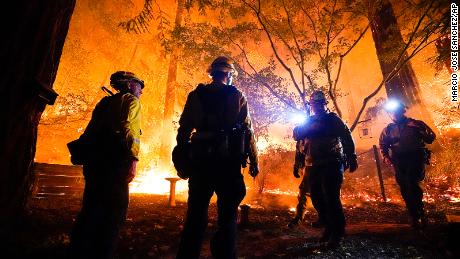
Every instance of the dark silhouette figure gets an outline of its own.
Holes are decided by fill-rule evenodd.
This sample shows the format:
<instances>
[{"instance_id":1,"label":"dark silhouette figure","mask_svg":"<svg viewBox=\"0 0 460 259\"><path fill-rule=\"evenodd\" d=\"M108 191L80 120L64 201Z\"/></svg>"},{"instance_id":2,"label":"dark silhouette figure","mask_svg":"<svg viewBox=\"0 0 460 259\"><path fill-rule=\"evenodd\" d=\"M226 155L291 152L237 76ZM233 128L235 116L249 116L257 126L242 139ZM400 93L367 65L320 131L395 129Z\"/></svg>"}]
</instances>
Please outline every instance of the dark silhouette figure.
<instances>
[{"instance_id":1,"label":"dark silhouette figure","mask_svg":"<svg viewBox=\"0 0 460 259\"><path fill-rule=\"evenodd\" d=\"M309 155L311 158L310 180L311 194L312 201L314 206L324 223L325 229L320 241L327 241L327 246L331 248L335 248L339 246L345 233L345 219L340 198L340 191L343 178L343 172L348 166L351 172L355 171L358 166L354 143L349 129L338 116L334 113L327 111L327 101L323 92L319 91L315 91L310 98L310 104L314 114L307 122L299 126L294 129L294 137L297 141L306 138L309 142Z\"/></svg>"},{"instance_id":2,"label":"dark silhouette figure","mask_svg":"<svg viewBox=\"0 0 460 259\"><path fill-rule=\"evenodd\" d=\"M311 157L309 156L310 144L307 138L296 142L296 149L294 167L293 173L294 177L299 178L303 178L299 186L298 201L296 208L296 214L293 219L289 222L288 227L293 228L297 227L302 221L304 217L309 199L311 201L310 173L311 167ZM321 216L318 212L318 218L315 222L311 222L311 226L318 228L323 226Z\"/></svg>"},{"instance_id":3,"label":"dark silhouette figure","mask_svg":"<svg viewBox=\"0 0 460 259\"><path fill-rule=\"evenodd\" d=\"M189 145L191 159L190 163L193 168L188 176L180 175L184 178L189 178L189 186L188 209L178 251L177 258L199 258L203 238L207 225L207 216L209 203L214 191L217 195L218 219L217 230L211 241L211 247L212 255L216 258L236 258L237 211L239 205L246 193L241 167L249 155L250 165L249 172L254 178L258 173L257 152L253 136L246 98L236 87L231 84L236 71L231 61L225 57L218 57L211 65L208 71L213 79L212 83L207 85L200 84L196 89L189 94L179 122L180 126L178 130L176 150L181 150L183 146Z\"/></svg>"},{"instance_id":4,"label":"dark silhouette figure","mask_svg":"<svg viewBox=\"0 0 460 259\"><path fill-rule=\"evenodd\" d=\"M140 144L140 105L139 98L145 83L130 72L119 71L111 75L111 86L119 92L103 98L96 106L93 112L92 117L85 131L79 139L84 147L77 163L83 164L83 171L86 183L83 198L82 208L77 217L71 237L69 252L69 258L113 258L120 228L125 221L129 199L129 193L128 184L134 179Z\"/></svg>"},{"instance_id":5,"label":"dark silhouette figure","mask_svg":"<svg viewBox=\"0 0 460 259\"><path fill-rule=\"evenodd\" d=\"M425 143L432 144L436 137L435 133L424 122L410 118L405 116L406 109L405 104L392 100L387 102L385 108L390 115L393 122L388 125L382 132L379 141L381 152L385 163L394 166L396 180L400 188L401 193L411 218L411 223L414 228L418 228L426 225L426 219L423 208L423 191L419 184L425 178L425 164L429 164L430 151L425 147Z\"/></svg>"}]
</instances>

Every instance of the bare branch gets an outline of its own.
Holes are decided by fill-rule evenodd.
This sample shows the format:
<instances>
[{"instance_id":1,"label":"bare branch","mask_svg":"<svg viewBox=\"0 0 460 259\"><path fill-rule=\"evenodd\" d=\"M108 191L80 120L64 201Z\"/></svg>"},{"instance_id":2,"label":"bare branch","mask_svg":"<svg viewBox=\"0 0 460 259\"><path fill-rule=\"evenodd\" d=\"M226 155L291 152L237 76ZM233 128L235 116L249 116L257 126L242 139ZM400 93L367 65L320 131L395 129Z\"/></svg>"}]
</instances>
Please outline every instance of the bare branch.
<instances>
[{"instance_id":1,"label":"bare branch","mask_svg":"<svg viewBox=\"0 0 460 259\"><path fill-rule=\"evenodd\" d=\"M284 0L281 2L283 3L283 7L285 11L287 18L288 22L288 26L292 35L294 41L298 52L300 57L300 67L301 73L302 93L302 98L304 101L305 97L305 88L306 90L305 83L305 77L304 73L305 69L304 55L302 50L301 49L295 33L293 29L291 18L288 10L285 4Z\"/></svg>"},{"instance_id":2,"label":"bare branch","mask_svg":"<svg viewBox=\"0 0 460 259\"><path fill-rule=\"evenodd\" d=\"M370 23L368 23L368 24L366 27L360 34L347 51L340 55L339 65L334 83L333 90L334 94L336 92L336 88L338 83L338 81L341 71L343 60L344 59L346 55L348 55L351 51L357 44L362 38L370 27Z\"/></svg>"},{"instance_id":3,"label":"bare branch","mask_svg":"<svg viewBox=\"0 0 460 259\"><path fill-rule=\"evenodd\" d=\"M362 38L370 27L370 23L368 23L368 25L363 30L357 38L346 52L341 55L341 56L345 57L357 44Z\"/></svg>"},{"instance_id":4,"label":"bare branch","mask_svg":"<svg viewBox=\"0 0 460 259\"><path fill-rule=\"evenodd\" d=\"M292 109L299 111L301 111L296 107L294 106L295 102L293 100L287 99L283 96L275 91L275 89L271 86L265 82L256 77L252 74L248 72L242 67L240 67L243 73L244 73L261 84L272 94L278 99ZM246 63L247 63L253 72L254 74L259 75L259 73L252 64L249 60L246 50L238 43L234 41L232 37L230 37L226 32L225 34L225 30L222 30L227 37L229 41L239 48L241 52L245 58ZM223 24L220 24L222 29L223 28Z\"/></svg>"},{"instance_id":5,"label":"bare branch","mask_svg":"<svg viewBox=\"0 0 460 259\"><path fill-rule=\"evenodd\" d=\"M305 9L304 6L300 5L301 9L310 22L313 29L316 43L319 44L318 34L315 23L313 19L310 15ZM323 57L320 48L318 48L318 53L321 59Z\"/></svg>"},{"instance_id":6,"label":"bare branch","mask_svg":"<svg viewBox=\"0 0 460 259\"><path fill-rule=\"evenodd\" d=\"M258 3L259 9L256 9L246 1L242 0L242 2L246 5L255 13L258 20L260 24L263 28L267 37L268 37L272 50L275 56L278 61L289 74L292 81L297 91L298 91L300 95L302 92L298 84L295 79L294 75L291 68L286 64L280 56L274 42L270 33L266 25L262 20L261 13L260 4L260 0L258 0Z\"/></svg>"}]
</instances>

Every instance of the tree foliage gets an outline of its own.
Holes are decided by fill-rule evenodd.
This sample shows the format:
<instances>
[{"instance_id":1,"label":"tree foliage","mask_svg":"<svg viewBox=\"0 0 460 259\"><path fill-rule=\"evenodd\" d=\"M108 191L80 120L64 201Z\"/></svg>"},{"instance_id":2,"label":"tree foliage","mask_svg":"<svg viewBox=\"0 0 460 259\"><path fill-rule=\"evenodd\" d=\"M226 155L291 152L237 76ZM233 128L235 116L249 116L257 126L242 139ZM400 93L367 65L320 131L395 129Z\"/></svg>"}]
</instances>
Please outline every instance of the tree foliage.
<instances>
[{"instance_id":1,"label":"tree foliage","mask_svg":"<svg viewBox=\"0 0 460 259\"><path fill-rule=\"evenodd\" d=\"M190 87L195 86L194 80L201 79L197 74L204 75L207 67L214 58L220 55L230 56L237 63L240 74L237 83L250 99L257 130L263 132L269 124L282 118L281 114L288 111L300 111L309 113L307 97L314 90L324 90L332 102L334 110L341 116L342 112L338 100L342 95L339 83L343 62L369 29L369 24L385 0L372 1L368 0L338 0L328 1L300 0L230 0L222 1L202 0L185 2L188 13L182 25L170 28L164 36L164 46L167 51L173 43L179 50L179 63L186 75L182 83ZM393 50L388 54L397 62L392 72L377 85L368 87L373 90L364 99L358 114L352 123L351 130L357 126L361 116L365 114L368 102L381 90L382 86L396 74L411 59L426 47L445 35L448 30L448 15L449 3L445 0L406 0L395 5L405 44L401 46L386 46ZM197 19L195 15L189 15L197 11L206 19Z\"/></svg>"}]
</instances>

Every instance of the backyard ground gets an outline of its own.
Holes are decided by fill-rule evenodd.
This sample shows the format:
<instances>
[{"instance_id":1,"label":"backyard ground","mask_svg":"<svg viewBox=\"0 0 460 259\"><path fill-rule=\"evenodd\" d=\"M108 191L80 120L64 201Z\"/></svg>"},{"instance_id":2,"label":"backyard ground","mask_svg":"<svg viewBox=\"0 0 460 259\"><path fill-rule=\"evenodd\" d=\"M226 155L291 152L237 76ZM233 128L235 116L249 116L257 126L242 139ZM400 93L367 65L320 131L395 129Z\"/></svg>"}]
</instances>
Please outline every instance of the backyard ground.
<instances>
[{"instance_id":1,"label":"backyard ground","mask_svg":"<svg viewBox=\"0 0 460 259\"><path fill-rule=\"evenodd\" d=\"M416 232L409 227L405 210L401 204L385 203L376 203L346 202L345 211L347 222L347 235L341 247L335 250L326 250L316 242L322 230L309 227L308 222L314 220L316 216L313 211L308 211L306 222L295 230L285 227L294 214L288 207L252 205L249 214L249 225L239 228L238 253L239 258L459 258L448 245L449 226L446 221L445 213L459 213L459 204L447 204L443 206L431 204L426 205L430 224L423 232ZM168 207L168 196L132 194L127 222L122 232L117 254L117 258L174 258L176 252L186 206L185 202L177 202L177 207ZM49 197L45 199L32 199L29 204L29 215L16 227L17 231L4 242L3 258L65 258L65 252L74 219L80 207L80 197ZM202 253L203 258L210 258L209 241L216 226L216 207L214 203L210 206L208 230ZM283 199L283 196L264 197L265 201L272 199Z\"/></svg>"}]
</instances>

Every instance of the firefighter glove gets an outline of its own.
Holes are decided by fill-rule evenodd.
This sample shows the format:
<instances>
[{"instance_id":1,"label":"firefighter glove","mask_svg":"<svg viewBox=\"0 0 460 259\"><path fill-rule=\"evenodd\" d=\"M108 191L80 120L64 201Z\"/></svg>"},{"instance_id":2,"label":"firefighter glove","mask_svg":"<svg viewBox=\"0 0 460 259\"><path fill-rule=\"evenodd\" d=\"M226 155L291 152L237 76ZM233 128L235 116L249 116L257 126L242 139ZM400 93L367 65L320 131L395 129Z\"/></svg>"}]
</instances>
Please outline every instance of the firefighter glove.
<instances>
[{"instance_id":1,"label":"firefighter glove","mask_svg":"<svg viewBox=\"0 0 460 259\"><path fill-rule=\"evenodd\" d=\"M295 166L293 172L294 177L296 178L300 178L299 169L299 168Z\"/></svg>"},{"instance_id":2,"label":"firefighter glove","mask_svg":"<svg viewBox=\"0 0 460 259\"><path fill-rule=\"evenodd\" d=\"M256 177L259 173L259 169L257 164L253 164L251 163L249 167L249 173L252 177Z\"/></svg>"},{"instance_id":3,"label":"firefighter glove","mask_svg":"<svg viewBox=\"0 0 460 259\"><path fill-rule=\"evenodd\" d=\"M349 167L349 172L355 172L358 167L358 163L356 154L353 154L347 157L348 159L347 158L348 162L347 160Z\"/></svg>"},{"instance_id":4,"label":"firefighter glove","mask_svg":"<svg viewBox=\"0 0 460 259\"><path fill-rule=\"evenodd\" d=\"M129 162L128 167L128 174L126 179L127 183L130 183L134 178L136 174L137 160L133 160Z\"/></svg>"}]
</instances>

